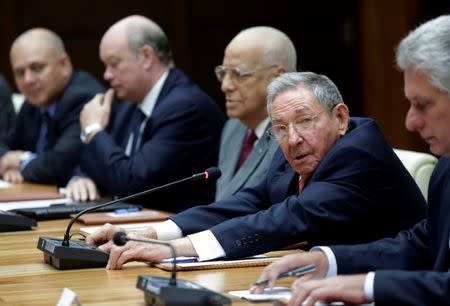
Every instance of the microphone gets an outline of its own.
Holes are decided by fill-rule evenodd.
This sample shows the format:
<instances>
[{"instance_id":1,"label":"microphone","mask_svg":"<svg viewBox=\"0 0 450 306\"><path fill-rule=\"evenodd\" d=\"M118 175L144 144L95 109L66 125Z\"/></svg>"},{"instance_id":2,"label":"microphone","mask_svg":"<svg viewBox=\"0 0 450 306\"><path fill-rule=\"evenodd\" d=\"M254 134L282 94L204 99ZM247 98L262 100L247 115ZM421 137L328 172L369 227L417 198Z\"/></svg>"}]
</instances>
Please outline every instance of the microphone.
<instances>
[{"instance_id":1,"label":"microphone","mask_svg":"<svg viewBox=\"0 0 450 306\"><path fill-rule=\"evenodd\" d=\"M37 248L44 252L44 262L51 265L60 270L67 269L75 269L93 267L105 267L110 255L102 251L99 248L90 246L82 242L70 240L70 230L72 226L79 217L85 213L97 210L106 206L114 204L120 201L125 201L187 182L201 180L217 180L221 175L220 169L216 167L212 167L201 173L160 186L153 188L105 203L90 207L76 214L71 220L68 225L63 239L52 238L48 237L40 237L38 241Z\"/></svg>"},{"instance_id":2,"label":"microphone","mask_svg":"<svg viewBox=\"0 0 450 306\"><path fill-rule=\"evenodd\" d=\"M173 264L170 278L146 275L139 275L137 283L137 288L143 290L145 294L146 305L165 306L179 306L184 305L197 306L208 306L231 305L231 300L227 297L194 283L186 280L180 280L177 284L176 271L176 250L170 242L148 239L140 239L128 237L125 232L119 231L114 234L113 241L116 245L121 246L125 245L129 241L133 241L154 244L163 245L170 248Z\"/></svg>"}]
</instances>

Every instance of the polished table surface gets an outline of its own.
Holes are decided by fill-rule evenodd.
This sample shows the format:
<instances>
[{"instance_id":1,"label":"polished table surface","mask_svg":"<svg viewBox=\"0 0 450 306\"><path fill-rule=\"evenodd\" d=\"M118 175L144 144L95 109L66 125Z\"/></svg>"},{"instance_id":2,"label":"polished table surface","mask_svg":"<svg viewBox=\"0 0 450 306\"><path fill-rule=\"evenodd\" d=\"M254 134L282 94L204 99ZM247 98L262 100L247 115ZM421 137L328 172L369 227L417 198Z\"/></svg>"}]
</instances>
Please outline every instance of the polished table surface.
<instances>
[{"instance_id":1,"label":"polished table surface","mask_svg":"<svg viewBox=\"0 0 450 306\"><path fill-rule=\"evenodd\" d=\"M69 288L75 292L82 305L145 305L143 292L136 288L137 277L141 274L170 276L170 273L147 265L143 263L127 263L122 270L107 270L103 268L98 268L71 270L58 270L48 265L43 262L43 253L36 248L39 236L47 236L59 238L63 236L68 220L67 220L40 221L37 228L30 231L6 232L0 233L0 305L56 305L64 288ZM189 280L212 290L223 293L233 290L244 290L259 277L263 267L217 269L193 271L181 271L177 273L177 278ZM232 296L233 305L256 305L236 298ZM279 285L289 286L292 280L280 280ZM81 226L76 223L73 227L71 233L76 233ZM271 305L271 303L258 303L257 305ZM29 192L31 185L27 188L21 188Z\"/></svg>"}]
</instances>

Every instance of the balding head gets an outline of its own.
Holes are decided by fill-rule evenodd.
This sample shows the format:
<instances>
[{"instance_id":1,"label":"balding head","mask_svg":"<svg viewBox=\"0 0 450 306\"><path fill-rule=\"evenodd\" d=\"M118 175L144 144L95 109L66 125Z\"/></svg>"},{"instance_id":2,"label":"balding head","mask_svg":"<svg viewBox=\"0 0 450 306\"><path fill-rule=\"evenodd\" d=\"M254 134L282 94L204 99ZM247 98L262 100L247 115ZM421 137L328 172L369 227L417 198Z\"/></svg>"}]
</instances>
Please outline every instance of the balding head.
<instances>
[{"instance_id":1,"label":"balding head","mask_svg":"<svg viewBox=\"0 0 450 306\"><path fill-rule=\"evenodd\" d=\"M10 55L12 57L15 49L19 48L20 46L27 45L40 45L41 48L45 48L51 52L55 55L60 55L66 53L65 49L64 44L61 38L57 34L52 31L48 29L42 28L35 28L27 31L18 36L14 41L11 48Z\"/></svg>"},{"instance_id":2,"label":"balding head","mask_svg":"<svg viewBox=\"0 0 450 306\"><path fill-rule=\"evenodd\" d=\"M151 46L154 50L159 60L165 65L169 66L173 65L171 52L169 47L168 38L162 29L153 21L143 16L137 15L132 15L121 20L116 23L105 33L104 37L108 35L124 35L132 52L137 56L141 48L146 45Z\"/></svg>"},{"instance_id":3,"label":"balding head","mask_svg":"<svg viewBox=\"0 0 450 306\"><path fill-rule=\"evenodd\" d=\"M261 65L268 66L275 65L283 67L287 72L296 71L297 61L297 57L295 48L292 42L287 35L277 29L266 26L259 26L246 29L240 32L230 43L227 48L227 49L231 48L241 50L238 52L257 54L259 57L257 59Z\"/></svg>"},{"instance_id":4,"label":"balding head","mask_svg":"<svg viewBox=\"0 0 450 306\"><path fill-rule=\"evenodd\" d=\"M126 99L137 103L141 102L160 77L172 64L172 60L166 35L158 25L149 19L142 16L134 15L125 18L119 21L110 27L104 35L100 44L100 57L106 67L104 77L115 91L116 96L120 99Z\"/></svg>"},{"instance_id":5,"label":"balding head","mask_svg":"<svg viewBox=\"0 0 450 306\"><path fill-rule=\"evenodd\" d=\"M72 74L72 66L61 39L57 34L47 29L41 28L36 28L27 31L20 35L13 43L10 52L10 59L17 86L29 102L38 107L45 107L52 103L61 94L68 83Z\"/></svg>"},{"instance_id":6,"label":"balding head","mask_svg":"<svg viewBox=\"0 0 450 306\"><path fill-rule=\"evenodd\" d=\"M265 26L259 26L246 29L242 31L230 42L226 48L222 66L216 67L216 73L218 77L222 82L221 89L225 94L227 115L231 118L237 118L250 129L254 129L267 117L267 113L265 99L267 86L274 78L283 73L296 70L296 52L292 42L284 33L274 28Z\"/></svg>"}]
</instances>

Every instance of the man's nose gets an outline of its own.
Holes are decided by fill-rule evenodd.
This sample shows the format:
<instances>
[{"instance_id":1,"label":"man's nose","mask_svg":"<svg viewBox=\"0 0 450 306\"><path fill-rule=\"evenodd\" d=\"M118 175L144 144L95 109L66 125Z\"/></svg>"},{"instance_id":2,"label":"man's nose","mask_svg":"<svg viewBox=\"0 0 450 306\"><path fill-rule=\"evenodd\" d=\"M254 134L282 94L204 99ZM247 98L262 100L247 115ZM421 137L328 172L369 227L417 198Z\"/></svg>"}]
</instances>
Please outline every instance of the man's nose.
<instances>
[{"instance_id":1,"label":"man's nose","mask_svg":"<svg viewBox=\"0 0 450 306\"><path fill-rule=\"evenodd\" d=\"M423 128L425 124L423 119L421 115L411 107L410 107L407 113L405 120L405 125L407 130L411 131L415 131L419 130Z\"/></svg>"}]
</instances>

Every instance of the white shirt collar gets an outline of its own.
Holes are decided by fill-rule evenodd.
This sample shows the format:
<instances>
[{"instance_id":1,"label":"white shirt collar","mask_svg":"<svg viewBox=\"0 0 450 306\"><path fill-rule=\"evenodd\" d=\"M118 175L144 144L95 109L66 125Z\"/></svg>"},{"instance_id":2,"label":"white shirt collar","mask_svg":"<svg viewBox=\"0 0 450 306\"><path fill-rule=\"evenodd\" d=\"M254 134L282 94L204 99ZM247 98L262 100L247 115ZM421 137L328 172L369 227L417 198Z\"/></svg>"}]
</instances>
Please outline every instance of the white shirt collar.
<instances>
[{"instance_id":1,"label":"white shirt collar","mask_svg":"<svg viewBox=\"0 0 450 306\"><path fill-rule=\"evenodd\" d=\"M169 71L165 71L153 87L146 95L143 100L138 106L145 115L146 115L148 119L151 115L155 106L157 100L167 77L168 77Z\"/></svg>"},{"instance_id":2,"label":"white shirt collar","mask_svg":"<svg viewBox=\"0 0 450 306\"><path fill-rule=\"evenodd\" d=\"M261 121L255 129L256 130L254 130L257 137L259 140L262 136L263 137L270 120L269 117L267 117L262 121Z\"/></svg>"}]
</instances>

